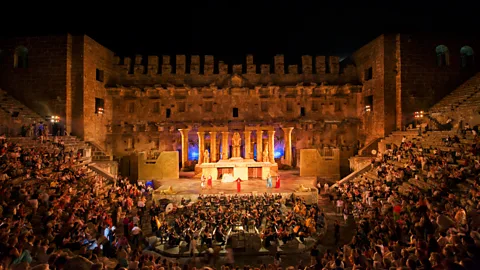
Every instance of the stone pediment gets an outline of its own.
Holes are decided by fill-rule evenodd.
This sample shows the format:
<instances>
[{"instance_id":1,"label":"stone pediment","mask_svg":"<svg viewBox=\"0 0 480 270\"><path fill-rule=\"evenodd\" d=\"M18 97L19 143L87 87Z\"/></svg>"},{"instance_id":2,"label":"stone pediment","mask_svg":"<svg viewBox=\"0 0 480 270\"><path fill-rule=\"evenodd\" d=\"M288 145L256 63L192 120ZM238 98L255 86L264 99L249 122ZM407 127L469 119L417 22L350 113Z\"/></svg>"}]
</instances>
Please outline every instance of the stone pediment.
<instances>
[{"instance_id":1,"label":"stone pediment","mask_svg":"<svg viewBox=\"0 0 480 270\"><path fill-rule=\"evenodd\" d=\"M234 87L243 87L245 83L245 79L241 76L237 74L233 74L235 75L232 75L229 82L229 86Z\"/></svg>"},{"instance_id":2,"label":"stone pediment","mask_svg":"<svg viewBox=\"0 0 480 270\"><path fill-rule=\"evenodd\" d=\"M222 85L224 89L225 88L236 88L251 87L251 84L246 78L239 74L233 74L229 76L219 85Z\"/></svg>"}]
</instances>

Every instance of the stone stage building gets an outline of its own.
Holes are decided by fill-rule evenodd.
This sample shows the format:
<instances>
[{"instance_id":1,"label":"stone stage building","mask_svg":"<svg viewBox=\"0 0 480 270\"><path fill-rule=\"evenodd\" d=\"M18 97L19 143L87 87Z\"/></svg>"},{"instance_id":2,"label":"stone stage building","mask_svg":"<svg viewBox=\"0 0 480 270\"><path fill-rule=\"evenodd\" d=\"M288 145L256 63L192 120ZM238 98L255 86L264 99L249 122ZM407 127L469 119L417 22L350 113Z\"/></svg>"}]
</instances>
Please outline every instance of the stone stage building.
<instances>
[{"instance_id":1,"label":"stone stage building","mask_svg":"<svg viewBox=\"0 0 480 270\"><path fill-rule=\"evenodd\" d=\"M206 149L211 160L216 161L232 157L232 145L228 143L235 132L239 132L241 139L240 151L243 157L263 163L263 149L269 148L268 160L282 167L299 167L301 149L318 149L306 155L316 162L304 163L318 167L312 174L335 179L349 172L348 158L356 154L359 145L373 144L393 131L400 129L413 120L413 112L427 109L479 69L474 60L474 51L480 48L478 40L462 37L396 34L381 35L358 50L341 63L338 56L302 56L297 65L286 65L283 54L273 57L273 65L256 63L252 55L247 55L244 63L226 63L209 55L203 56L193 55L120 57L87 36L66 36L22 37L0 40L0 88L11 95L41 116L59 116L67 131L92 144L96 151L120 160L123 174L139 177L129 169L138 161L137 154L143 152L152 159L163 152L179 151L178 164L184 168L194 169L194 159L201 165Z\"/></svg>"}]
</instances>

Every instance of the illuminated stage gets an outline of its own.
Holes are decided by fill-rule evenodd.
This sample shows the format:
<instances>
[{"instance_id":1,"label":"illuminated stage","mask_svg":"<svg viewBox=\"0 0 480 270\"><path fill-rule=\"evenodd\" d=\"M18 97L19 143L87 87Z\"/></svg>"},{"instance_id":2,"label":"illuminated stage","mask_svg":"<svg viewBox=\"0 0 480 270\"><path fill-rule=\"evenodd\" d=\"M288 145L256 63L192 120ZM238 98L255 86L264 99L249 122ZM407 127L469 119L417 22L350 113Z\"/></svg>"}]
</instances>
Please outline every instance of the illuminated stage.
<instances>
[{"instance_id":1,"label":"illuminated stage","mask_svg":"<svg viewBox=\"0 0 480 270\"><path fill-rule=\"evenodd\" d=\"M266 179L270 175L275 175L278 168L278 166L276 163L264 162L258 162L252 159L235 158L231 158L227 160L221 160L215 163L203 163L197 166L202 169L202 174L206 177L210 176L214 179L222 178L223 174L228 174L232 175L234 179L240 179L245 181L251 179Z\"/></svg>"},{"instance_id":2,"label":"illuminated stage","mask_svg":"<svg viewBox=\"0 0 480 270\"><path fill-rule=\"evenodd\" d=\"M273 179L273 188L267 188L266 184L266 180L258 179L252 179L241 182L241 192L237 193L237 187L235 182L231 182L227 183L220 180L214 180L212 189L201 189L201 180L197 177L181 177L180 179L162 180L160 182L161 186L156 188L153 195L153 199L157 200L166 198L174 202L180 202L181 198L197 200L199 194L209 194L216 195L223 194L227 195L244 194L280 193L283 195L288 196L294 193L298 196L303 197L307 203L315 203L318 201L317 190L315 189L316 177L300 177L297 171L279 171L280 179L280 188L275 188L275 179ZM170 188L176 194L170 194L164 191Z\"/></svg>"}]
</instances>

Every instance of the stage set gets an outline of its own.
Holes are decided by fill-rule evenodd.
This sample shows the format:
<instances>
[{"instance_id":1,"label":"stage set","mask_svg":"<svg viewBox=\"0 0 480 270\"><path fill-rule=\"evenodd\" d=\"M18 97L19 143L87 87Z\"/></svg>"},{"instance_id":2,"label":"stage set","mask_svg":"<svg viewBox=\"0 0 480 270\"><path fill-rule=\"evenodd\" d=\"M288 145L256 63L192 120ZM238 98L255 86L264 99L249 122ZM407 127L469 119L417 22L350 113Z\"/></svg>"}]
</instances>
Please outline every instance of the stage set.
<instances>
[{"instance_id":1,"label":"stage set","mask_svg":"<svg viewBox=\"0 0 480 270\"><path fill-rule=\"evenodd\" d=\"M244 128L230 130L226 127L198 127L198 163L195 168L195 172L181 172L179 179L166 179L160 180L160 187L154 191L154 199L168 198L173 201L180 201L182 198L196 200L199 194L245 194L280 193L284 195L290 195L294 193L299 196L305 197L306 201L313 203L317 202L316 177L300 177L299 172L295 170L279 172L277 163L274 158L274 142L275 128L267 126L248 126ZM284 127L284 155L283 164L292 164L292 133L293 127ZM189 146L188 135L191 129L180 129L182 140L181 162L184 167L188 159L188 150ZM205 185L202 189L201 181L202 175L205 180L211 177L212 186ZM267 179L270 175L272 182L272 187L267 187ZM237 190L237 179L241 180L241 191ZM280 179L280 185L276 189L276 181L278 175ZM209 144L205 142L206 134L209 134ZM217 136L221 132L221 140L217 141ZM254 147L256 154L254 157Z\"/></svg>"},{"instance_id":2,"label":"stage set","mask_svg":"<svg viewBox=\"0 0 480 270\"><path fill-rule=\"evenodd\" d=\"M199 127L197 132L198 136L198 149L199 157L195 172L207 177L211 176L213 180L220 179L224 182L232 182L239 178L244 181L251 179L265 179L269 176L275 176L278 170L278 166L274 158L274 141L275 131L273 127L267 126L246 126L243 131L239 130L229 131L227 126L223 127ZM285 150L284 163L290 165L292 161L292 147L291 136L293 127L284 127ZM189 129L181 129L182 139L182 165L185 165L188 158L188 135ZM205 141L205 136L208 132L210 136L210 142L207 150ZM221 132L221 143L217 141L217 134ZM254 160L254 148L256 146L256 156ZM255 140L252 140L252 133L255 133ZM268 136L264 141L264 134Z\"/></svg>"}]
</instances>

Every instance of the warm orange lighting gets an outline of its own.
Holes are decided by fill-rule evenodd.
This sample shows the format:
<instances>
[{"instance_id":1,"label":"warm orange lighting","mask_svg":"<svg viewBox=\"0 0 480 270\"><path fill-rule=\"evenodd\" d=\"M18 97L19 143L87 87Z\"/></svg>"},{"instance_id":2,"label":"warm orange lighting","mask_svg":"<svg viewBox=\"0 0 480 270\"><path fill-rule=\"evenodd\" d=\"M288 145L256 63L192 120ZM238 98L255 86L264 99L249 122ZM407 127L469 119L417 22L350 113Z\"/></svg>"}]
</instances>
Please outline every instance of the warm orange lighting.
<instances>
[{"instance_id":1,"label":"warm orange lighting","mask_svg":"<svg viewBox=\"0 0 480 270\"><path fill-rule=\"evenodd\" d=\"M414 115L415 118L423 118L424 114L424 112L422 111L418 112L415 112Z\"/></svg>"}]
</instances>

